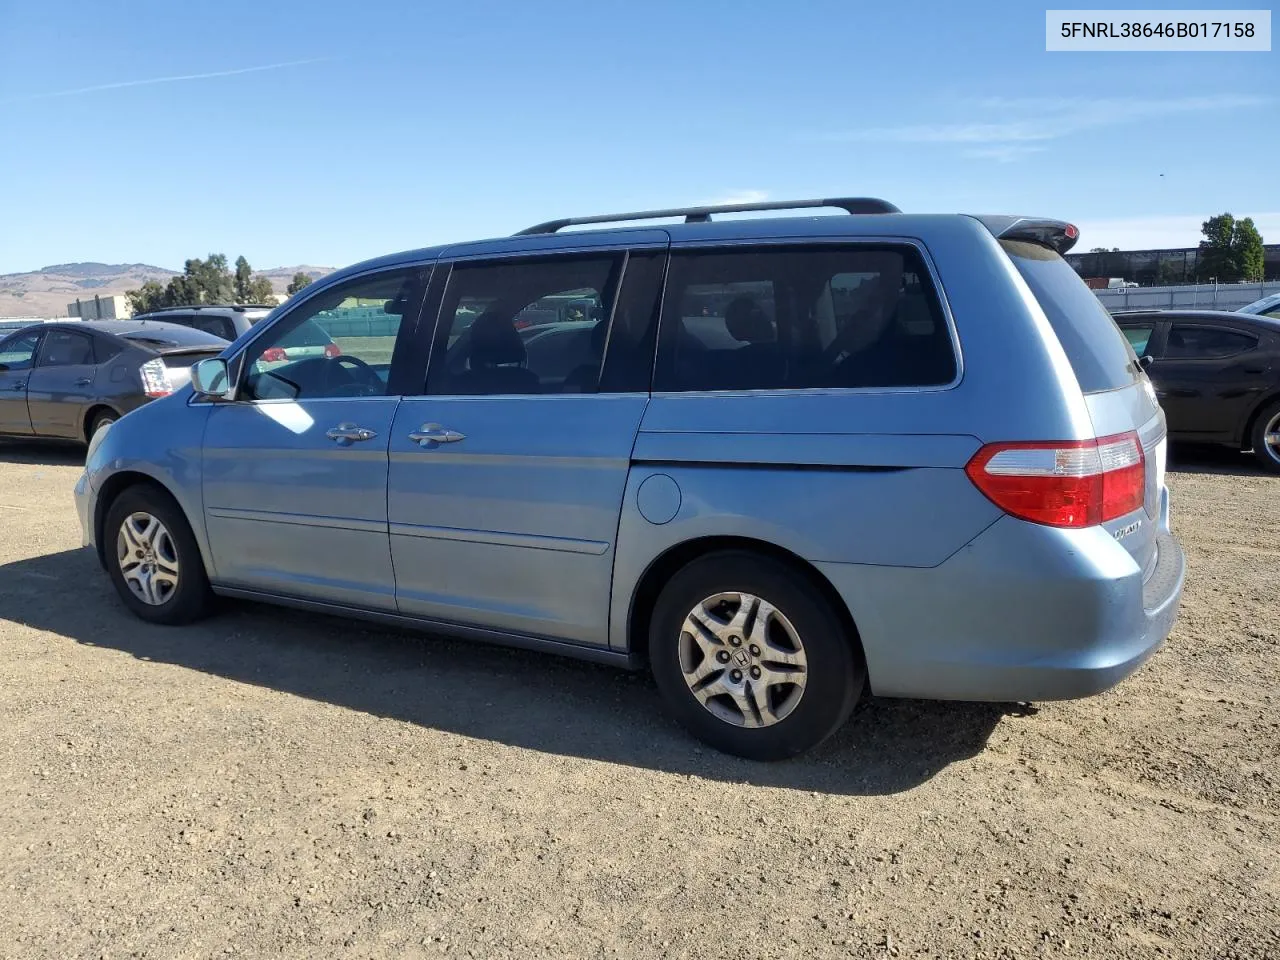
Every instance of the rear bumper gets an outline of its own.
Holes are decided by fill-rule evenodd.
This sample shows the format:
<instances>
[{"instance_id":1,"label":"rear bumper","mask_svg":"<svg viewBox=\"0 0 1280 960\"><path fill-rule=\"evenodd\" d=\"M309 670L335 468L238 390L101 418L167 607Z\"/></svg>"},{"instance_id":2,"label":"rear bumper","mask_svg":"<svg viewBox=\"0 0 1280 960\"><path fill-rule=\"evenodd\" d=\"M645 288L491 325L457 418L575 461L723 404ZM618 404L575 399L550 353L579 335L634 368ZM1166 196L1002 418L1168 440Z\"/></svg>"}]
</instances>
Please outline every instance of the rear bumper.
<instances>
[{"instance_id":1,"label":"rear bumper","mask_svg":"<svg viewBox=\"0 0 1280 960\"><path fill-rule=\"evenodd\" d=\"M819 565L849 604L862 638L872 692L880 696L1011 702L1081 698L1103 692L1130 675L1162 645L1175 621L1185 577L1185 557L1180 544L1166 527L1157 535L1158 559L1147 580L1127 553L1105 530L1055 530L1004 517L945 563L929 569L887 568L837 564Z\"/></svg>"}]
</instances>

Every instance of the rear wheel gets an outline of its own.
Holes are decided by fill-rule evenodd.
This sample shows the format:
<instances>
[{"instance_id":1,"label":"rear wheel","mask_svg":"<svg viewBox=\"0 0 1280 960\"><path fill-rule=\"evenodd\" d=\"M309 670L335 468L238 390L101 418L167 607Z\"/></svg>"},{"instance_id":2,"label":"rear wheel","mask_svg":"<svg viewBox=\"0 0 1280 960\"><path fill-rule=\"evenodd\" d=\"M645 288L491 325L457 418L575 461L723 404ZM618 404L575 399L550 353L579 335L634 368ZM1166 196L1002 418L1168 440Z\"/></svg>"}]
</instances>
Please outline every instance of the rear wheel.
<instances>
[{"instance_id":1,"label":"rear wheel","mask_svg":"<svg viewBox=\"0 0 1280 960\"><path fill-rule=\"evenodd\" d=\"M1251 438L1254 455L1262 466L1269 471L1280 473L1280 401L1276 401L1264 408L1256 419Z\"/></svg>"},{"instance_id":2,"label":"rear wheel","mask_svg":"<svg viewBox=\"0 0 1280 960\"><path fill-rule=\"evenodd\" d=\"M120 597L135 615L149 622L165 624L183 624L205 617L211 608L212 595L197 544L184 515L172 497L155 487L141 485L127 488L111 505L106 516L103 532L103 547L110 577Z\"/></svg>"},{"instance_id":3,"label":"rear wheel","mask_svg":"<svg viewBox=\"0 0 1280 960\"><path fill-rule=\"evenodd\" d=\"M650 658L655 679L672 713L691 733L722 751L757 760L776 760L800 754L833 734L849 717L866 680L862 661L836 612L807 578L782 562L747 552L720 552L697 559L675 574L659 596L651 623Z\"/></svg>"}]
</instances>

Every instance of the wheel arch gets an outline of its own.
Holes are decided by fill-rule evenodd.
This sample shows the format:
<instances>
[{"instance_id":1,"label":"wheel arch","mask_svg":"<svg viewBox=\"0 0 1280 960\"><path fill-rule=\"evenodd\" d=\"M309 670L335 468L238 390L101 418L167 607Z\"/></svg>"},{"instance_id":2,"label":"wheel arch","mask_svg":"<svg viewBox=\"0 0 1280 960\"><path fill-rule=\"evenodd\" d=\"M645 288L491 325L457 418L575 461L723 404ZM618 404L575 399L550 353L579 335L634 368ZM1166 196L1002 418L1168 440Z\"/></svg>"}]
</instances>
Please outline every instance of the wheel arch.
<instances>
[{"instance_id":1,"label":"wheel arch","mask_svg":"<svg viewBox=\"0 0 1280 960\"><path fill-rule=\"evenodd\" d=\"M1255 427L1264 410L1273 404L1280 400L1280 390L1275 390L1267 395L1254 406L1245 421L1243 429L1239 438L1240 449L1245 450L1250 448L1252 441L1252 435Z\"/></svg>"},{"instance_id":2,"label":"wheel arch","mask_svg":"<svg viewBox=\"0 0 1280 960\"><path fill-rule=\"evenodd\" d=\"M179 498L162 482L152 475L137 470L121 470L106 478L97 492L93 521L94 541L99 560L105 565L106 559L104 529L106 516L115 500L126 490L136 486L150 486L169 498L179 510L191 528L201 552L205 554L205 546L199 533L199 529ZM210 569L208 556L203 555L206 570Z\"/></svg>"},{"instance_id":3,"label":"wheel arch","mask_svg":"<svg viewBox=\"0 0 1280 960\"><path fill-rule=\"evenodd\" d=\"M90 438L90 429L93 422L100 413L107 412L112 413L118 420L121 415L111 404L98 402L89 406L82 418L81 435L84 441L88 442Z\"/></svg>"},{"instance_id":4,"label":"wheel arch","mask_svg":"<svg viewBox=\"0 0 1280 960\"><path fill-rule=\"evenodd\" d=\"M748 537L724 535L709 535L686 540L668 547L651 562L639 578L632 593L627 616L627 650L633 662L643 663L648 654L649 631L653 607L661 590L676 572L693 561L708 554L725 551L756 553L779 562L800 574L823 596L842 623L847 638L865 668L866 660L856 622L847 604L831 582L815 566L792 551L769 542Z\"/></svg>"}]
</instances>

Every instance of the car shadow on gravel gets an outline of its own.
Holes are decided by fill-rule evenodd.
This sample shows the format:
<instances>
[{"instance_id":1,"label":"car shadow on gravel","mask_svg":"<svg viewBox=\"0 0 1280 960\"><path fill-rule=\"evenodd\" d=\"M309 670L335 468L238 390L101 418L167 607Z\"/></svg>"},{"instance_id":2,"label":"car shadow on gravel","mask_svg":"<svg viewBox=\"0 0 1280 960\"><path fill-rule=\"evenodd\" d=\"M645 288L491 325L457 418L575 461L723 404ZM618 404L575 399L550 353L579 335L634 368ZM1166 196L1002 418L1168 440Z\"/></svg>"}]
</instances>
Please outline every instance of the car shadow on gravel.
<instances>
[{"instance_id":1,"label":"car shadow on gravel","mask_svg":"<svg viewBox=\"0 0 1280 960\"><path fill-rule=\"evenodd\" d=\"M1178 442L1170 445L1168 469L1174 472L1257 477L1271 476L1257 461L1251 452L1243 452L1219 445L1209 445Z\"/></svg>"},{"instance_id":2,"label":"car shadow on gravel","mask_svg":"<svg viewBox=\"0 0 1280 960\"><path fill-rule=\"evenodd\" d=\"M165 663L435 729L518 747L736 783L746 782L838 794L885 795L916 788L947 766L979 754L1002 717L1026 713L1016 705L870 699L835 737L800 759L774 764L754 763L723 755L694 741L665 716L656 688L647 675L535 653L439 638L255 604L227 603L219 616L191 627L167 628L141 623L124 609L90 551L72 550L0 565L0 616L92 646L119 650L147 662Z\"/></svg>"},{"instance_id":3,"label":"car shadow on gravel","mask_svg":"<svg viewBox=\"0 0 1280 960\"><path fill-rule=\"evenodd\" d=\"M70 442L46 441L0 440L0 462L28 464L43 466L84 466L86 451L85 445Z\"/></svg>"}]
</instances>

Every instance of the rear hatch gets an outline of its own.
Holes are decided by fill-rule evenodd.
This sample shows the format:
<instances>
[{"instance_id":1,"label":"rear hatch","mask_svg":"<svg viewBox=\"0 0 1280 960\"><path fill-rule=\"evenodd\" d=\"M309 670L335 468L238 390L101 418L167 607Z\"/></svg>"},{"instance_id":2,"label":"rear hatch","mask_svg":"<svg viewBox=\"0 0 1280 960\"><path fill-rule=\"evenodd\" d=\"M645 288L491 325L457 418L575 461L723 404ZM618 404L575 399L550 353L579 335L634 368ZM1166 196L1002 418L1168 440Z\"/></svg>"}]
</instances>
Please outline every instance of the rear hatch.
<instances>
[{"instance_id":1,"label":"rear hatch","mask_svg":"<svg viewBox=\"0 0 1280 960\"><path fill-rule=\"evenodd\" d=\"M1167 450L1165 420L1149 381L1126 338L1093 293L1056 250L1040 237L1023 236L1012 229L1001 236L999 243L1033 293L1060 342L1082 390L1096 436L1100 438L1135 432L1141 441L1145 462L1144 508L1104 524L1148 575L1155 568L1156 542Z\"/></svg>"}]
</instances>

